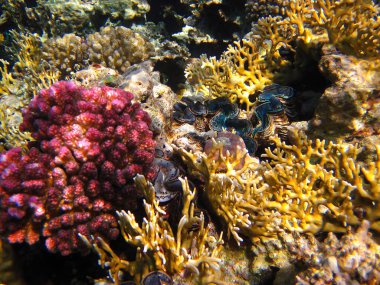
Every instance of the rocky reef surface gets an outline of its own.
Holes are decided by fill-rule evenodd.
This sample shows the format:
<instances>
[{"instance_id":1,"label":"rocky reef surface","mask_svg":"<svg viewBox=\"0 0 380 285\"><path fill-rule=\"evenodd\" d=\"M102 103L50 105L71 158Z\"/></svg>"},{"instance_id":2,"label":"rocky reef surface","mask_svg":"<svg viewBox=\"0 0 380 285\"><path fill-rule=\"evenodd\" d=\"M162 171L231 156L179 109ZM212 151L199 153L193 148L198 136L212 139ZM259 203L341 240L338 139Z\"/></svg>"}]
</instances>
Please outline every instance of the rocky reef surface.
<instances>
[{"instance_id":1,"label":"rocky reef surface","mask_svg":"<svg viewBox=\"0 0 380 285\"><path fill-rule=\"evenodd\" d=\"M0 284L14 285L83 284L143 284L380 284L380 6L376 0L304 0L300 1L222 0L123 0L113 1L83 0L58 1L0 0Z\"/></svg>"}]
</instances>

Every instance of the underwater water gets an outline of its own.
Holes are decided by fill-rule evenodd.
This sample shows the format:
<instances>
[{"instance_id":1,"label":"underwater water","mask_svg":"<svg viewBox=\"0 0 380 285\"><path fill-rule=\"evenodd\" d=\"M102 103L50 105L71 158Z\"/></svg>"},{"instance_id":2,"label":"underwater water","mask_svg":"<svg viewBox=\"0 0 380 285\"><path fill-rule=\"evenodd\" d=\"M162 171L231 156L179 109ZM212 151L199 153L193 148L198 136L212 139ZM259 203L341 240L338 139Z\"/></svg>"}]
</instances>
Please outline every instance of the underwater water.
<instances>
[{"instance_id":1,"label":"underwater water","mask_svg":"<svg viewBox=\"0 0 380 285\"><path fill-rule=\"evenodd\" d=\"M284 0L162 0L66 0L0 0L0 284L10 285L209 284L380 284L380 7L377 0Z\"/></svg>"}]
</instances>

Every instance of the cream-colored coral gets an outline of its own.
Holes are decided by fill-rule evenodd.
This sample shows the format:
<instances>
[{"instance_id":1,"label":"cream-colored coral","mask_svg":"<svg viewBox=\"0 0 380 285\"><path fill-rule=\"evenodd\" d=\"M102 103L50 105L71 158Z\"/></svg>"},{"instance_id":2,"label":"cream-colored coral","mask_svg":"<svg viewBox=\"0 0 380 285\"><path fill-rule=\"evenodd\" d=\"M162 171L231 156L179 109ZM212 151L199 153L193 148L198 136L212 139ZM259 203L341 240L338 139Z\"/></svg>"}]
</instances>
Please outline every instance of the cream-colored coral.
<instances>
[{"instance_id":1,"label":"cream-colored coral","mask_svg":"<svg viewBox=\"0 0 380 285\"><path fill-rule=\"evenodd\" d=\"M141 62L147 59L153 54L154 50L152 44L145 39L139 34L125 27L120 26L118 27L105 27L99 32L91 34L87 37L87 50L89 57L89 63L97 63L116 70L122 73L132 64Z\"/></svg>"},{"instance_id":2,"label":"cream-colored coral","mask_svg":"<svg viewBox=\"0 0 380 285\"><path fill-rule=\"evenodd\" d=\"M86 46L82 38L79 37L74 34L67 34L60 38L55 38L49 39L44 42L42 50L42 58L46 61L52 66L60 71L63 76L70 75L71 72L74 72L82 68L86 65L88 58L86 51Z\"/></svg>"},{"instance_id":3,"label":"cream-colored coral","mask_svg":"<svg viewBox=\"0 0 380 285\"><path fill-rule=\"evenodd\" d=\"M109 268L109 274L115 284L119 284L123 272L129 272L138 283L142 276L153 270L161 270L171 275L177 274L185 271L201 284L223 284L218 278L220 260L217 256L222 244L222 238L210 235L209 228L205 223L203 212L195 216L194 205L195 191L190 190L187 180L182 180L183 190L183 202L182 215L176 233L162 215L166 213L159 205L156 199L153 185L142 176L137 176L135 180L136 184L144 193L145 197L144 205L146 216L140 226L132 212L118 211L121 232L126 242L137 248L136 261L122 260L101 238L93 246L100 256L100 265ZM194 225L198 226L194 231Z\"/></svg>"}]
</instances>

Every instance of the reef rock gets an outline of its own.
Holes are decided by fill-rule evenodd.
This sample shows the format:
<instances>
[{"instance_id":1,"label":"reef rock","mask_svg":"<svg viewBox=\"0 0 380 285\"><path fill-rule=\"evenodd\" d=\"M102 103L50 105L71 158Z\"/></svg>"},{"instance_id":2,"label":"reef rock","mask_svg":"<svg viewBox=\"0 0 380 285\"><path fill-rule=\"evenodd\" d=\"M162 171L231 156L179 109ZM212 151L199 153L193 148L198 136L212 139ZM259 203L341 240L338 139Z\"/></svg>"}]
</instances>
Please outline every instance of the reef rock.
<instances>
[{"instance_id":1,"label":"reef rock","mask_svg":"<svg viewBox=\"0 0 380 285\"><path fill-rule=\"evenodd\" d=\"M360 142L364 138L370 136L380 136L380 59L359 59L356 57L342 54L330 46L325 45L322 50L323 54L319 66L321 71L332 83L331 87L327 88L321 98L316 109L315 115L309 123L308 134L313 137L321 137L328 138L333 140L340 139L347 141Z\"/></svg>"}]
</instances>

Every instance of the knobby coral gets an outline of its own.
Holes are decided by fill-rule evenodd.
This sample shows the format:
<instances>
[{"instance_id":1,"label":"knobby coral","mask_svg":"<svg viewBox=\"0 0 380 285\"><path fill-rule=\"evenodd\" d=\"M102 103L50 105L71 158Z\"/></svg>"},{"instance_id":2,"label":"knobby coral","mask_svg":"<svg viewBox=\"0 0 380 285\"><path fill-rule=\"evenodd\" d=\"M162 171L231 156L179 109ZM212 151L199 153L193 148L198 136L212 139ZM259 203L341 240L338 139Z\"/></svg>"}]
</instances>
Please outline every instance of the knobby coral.
<instances>
[{"instance_id":1,"label":"knobby coral","mask_svg":"<svg viewBox=\"0 0 380 285\"><path fill-rule=\"evenodd\" d=\"M77 86L72 82L61 81L42 91L32 101L23 114L24 120L20 128L31 132L35 142L31 143L30 150L23 154L18 147L0 155L0 210L1 216L0 233L12 243L19 242L35 243L42 234L46 239L46 247L53 252L59 252L65 255L79 249L85 248L78 238L78 232L87 237L100 235L107 239L112 239L118 237L117 220L114 214L115 209L133 209L136 205L137 194L132 179L137 173L141 173L152 179L155 174L153 163L155 142L149 129L150 119L146 112L141 109L139 103L131 104L133 95L122 90L106 87L86 89Z\"/></svg>"},{"instance_id":2,"label":"knobby coral","mask_svg":"<svg viewBox=\"0 0 380 285\"><path fill-rule=\"evenodd\" d=\"M216 237L210 234L210 227L206 225L204 214L196 215L194 202L195 192L191 190L186 180L181 180L183 187L183 200L182 217L175 232L169 223L164 217L165 212L159 205L155 195L155 189L143 176L137 175L135 179L136 184L145 194L144 207L146 215L141 225L136 220L135 216L129 211L118 212L120 228L125 241L137 248L135 261L127 261L118 256L103 239L99 238L94 242L93 246L100 256L100 264L104 267L109 268L109 275L115 284L120 284L122 275L127 272L132 275L136 282L140 282L142 277L153 270L161 270L171 275L187 271L193 275L200 284L223 284L218 278L218 273L221 260L217 257L222 245L222 235ZM88 245L92 246L88 239L82 237Z\"/></svg>"},{"instance_id":3,"label":"knobby coral","mask_svg":"<svg viewBox=\"0 0 380 285\"><path fill-rule=\"evenodd\" d=\"M69 75L70 73L93 63L101 64L107 67L112 68L122 73L132 64L141 62L147 59L154 54L154 49L151 43L138 33L122 26L112 27L108 26L103 28L98 32L90 34L86 37L80 37L73 34L67 34L63 37L53 38L46 41L43 46L42 53L42 59L46 60L49 64L57 69L64 75Z\"/></svg>"},{"instance_id":4,"label":"knobby coral","mask_svg":"<svg viewBox=\"0 0 380 285\"><path fill-rule=\"evenodd\" d=\"M223 144L214 142L214 150L218 155L193 154L182 149L177 149L194 174L200 176L205 183L204 195L214 212L224 221L233 237L238 243L243 240L241 235L246 236L252 240L275 237L280 232L291 231L316 233L320 231L330 231L339 232L344 231L348 224L355 225L360 224L360 218L355 215L358 211L366 213L365 217L371 221L373 229L379 230L379 187L377 181L380 171L380 148L378 148L378 159L367 167L361 166L357 161L358 147L340 142L336 143L317 140L313 141L309 140L302 134L296 131L291 136L294 144L288 145L278 137L272 138L275 145L273 150L267 147L265 156L268 159L259 163L257 159L250 157L245 150L237 148L223 154Z\"/></svg>"}]
</instances>

